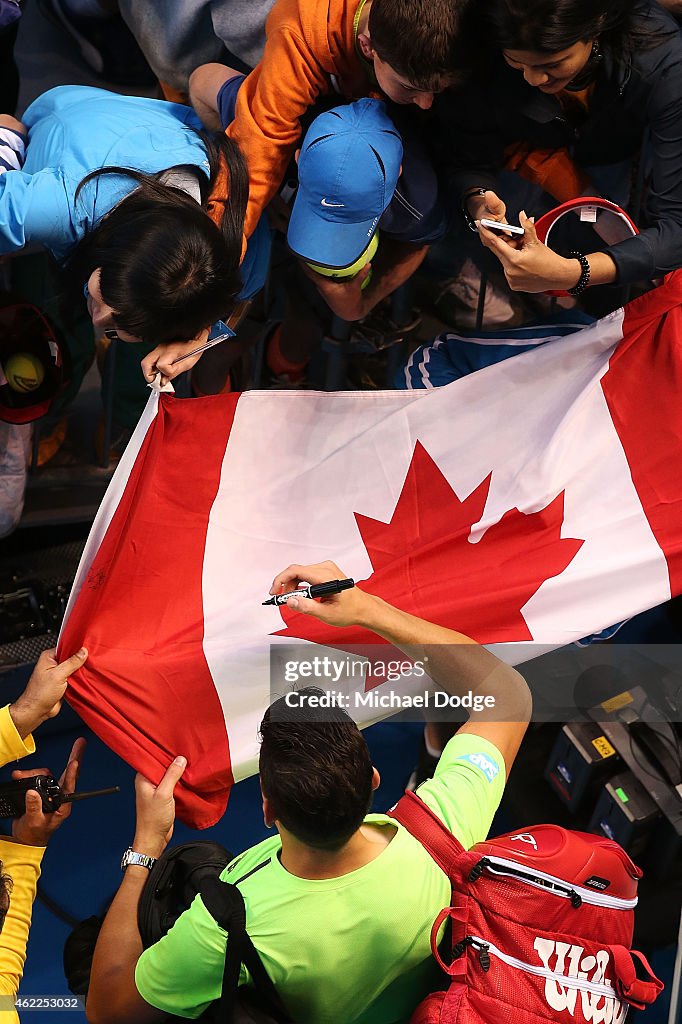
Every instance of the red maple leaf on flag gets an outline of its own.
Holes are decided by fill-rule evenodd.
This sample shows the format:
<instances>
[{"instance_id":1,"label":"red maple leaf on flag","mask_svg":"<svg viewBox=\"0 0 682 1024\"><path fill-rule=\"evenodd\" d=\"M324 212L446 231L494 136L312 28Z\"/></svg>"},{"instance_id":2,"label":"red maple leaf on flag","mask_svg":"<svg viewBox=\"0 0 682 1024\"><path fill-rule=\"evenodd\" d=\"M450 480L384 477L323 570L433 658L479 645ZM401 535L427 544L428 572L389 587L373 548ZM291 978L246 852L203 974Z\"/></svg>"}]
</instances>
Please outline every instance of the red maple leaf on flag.
<instances>
[{"instance_id":1,"label":"red maple leaf on flag","mask_svg":"<svg viewBox=\"0 0 682 1024\"><path fill-rule=\"evenodd\" d=\"M542 510L527 514L511 508L478 539L471 535L472 526L481 520L490 488L492 473L464 500L460 500L422 444L417 442L403 487L389 524L355 513L358 527L372 564L373 574L357 585L408 612L463 633L481 643L523 641L533 639L520 610L546 580L565 571L584 541L560 536L564 513L564 491ZM340 650L383 642L377 636L360 627L336 628L283 606L279 608L287 627L274 634L317 642Z\"/></svg>"}]
</instances>

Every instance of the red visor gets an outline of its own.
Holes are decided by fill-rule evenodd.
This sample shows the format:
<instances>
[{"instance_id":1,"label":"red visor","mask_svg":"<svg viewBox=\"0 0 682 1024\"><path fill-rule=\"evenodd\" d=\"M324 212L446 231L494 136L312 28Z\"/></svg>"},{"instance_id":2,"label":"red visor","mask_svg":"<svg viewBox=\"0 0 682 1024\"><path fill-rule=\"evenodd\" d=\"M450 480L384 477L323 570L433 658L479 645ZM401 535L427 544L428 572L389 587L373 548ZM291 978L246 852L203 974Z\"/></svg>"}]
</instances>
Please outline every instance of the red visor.
<instances>
[{"instance_id":1,"label":"red visor","mask_svg":"<svg viewBox=\"0 0 682 1024\"><path fill-rule=\"evenodd\" d=\"M579 197L562 204L544 215L535 224L536 233L540 241L552 248L550 239L554 226L565 217L571 214L578 217L583 223L592 224L598 237L600 228L609 237L600 239L599 245L612 245L638 234L638 229L628 214L616 204L604 199L595 197ZM565 296L570 294L566 291L551 291L546 294L557 296Z\"/></svg>"}]
</instances>

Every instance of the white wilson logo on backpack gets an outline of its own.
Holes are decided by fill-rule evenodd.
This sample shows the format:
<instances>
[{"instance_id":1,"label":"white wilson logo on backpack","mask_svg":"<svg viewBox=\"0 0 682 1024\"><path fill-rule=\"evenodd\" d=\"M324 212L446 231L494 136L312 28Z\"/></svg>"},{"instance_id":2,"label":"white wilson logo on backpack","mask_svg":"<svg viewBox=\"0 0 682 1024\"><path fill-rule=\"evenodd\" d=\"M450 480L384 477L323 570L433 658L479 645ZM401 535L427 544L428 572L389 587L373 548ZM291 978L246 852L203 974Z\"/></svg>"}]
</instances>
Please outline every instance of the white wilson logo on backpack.
<instances>
[{"instance_id":1,"label":"white wilson logo on backpack","mask_svg":"<svg viewBox=\"0 0 682 1024\"><path fill-rule=\"evenodd\" d=\"M533 835L529 833L522 833L510 837L510 841L518 841L532 845L537 852L537 843Z\"/></svg>"},{"instance_id":2,"label":"white wilson logo on backpack","mask_svg":"<svg viewBox=\"0 0 682 1024\"><path fill-rule=\"evenodd\" d=\"M553 973L585 982L589 985L609 985L605 978L610 958L608 950L600 950L594 955L585 955L584 947L559 941L536 937L534 945L544 968ZM563 984L557 976L545 979L545 999L553 1011L566 1011L574 1018L578 999L584 1020L593 1024L623 1024L629 1007L615 996L609 996L583 988L574 987Z\"/></svg>"}]
</instances>

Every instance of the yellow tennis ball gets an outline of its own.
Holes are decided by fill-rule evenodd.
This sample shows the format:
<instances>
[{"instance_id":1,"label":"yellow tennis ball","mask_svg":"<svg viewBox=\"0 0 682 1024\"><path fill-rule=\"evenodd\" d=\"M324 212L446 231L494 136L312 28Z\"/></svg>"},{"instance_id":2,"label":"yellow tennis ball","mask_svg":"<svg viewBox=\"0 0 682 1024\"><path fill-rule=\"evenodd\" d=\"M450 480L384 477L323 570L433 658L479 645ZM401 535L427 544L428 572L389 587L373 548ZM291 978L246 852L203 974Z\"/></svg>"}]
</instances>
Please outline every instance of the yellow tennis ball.
<instances>
[{"instance_id":1,"label":"yellow tennis ball","mask_svg":"<svg viewBox=\"0 0 682 1024\"><path fill-rule=\"evenodd\" d=\"M323 276L337 280L346 279L351 279L357 275L373 258L378 248L378 233L374 233L368 246L358 258L351 266L344 268L330 268L308 262L308 266L316 272ZM362 284L363 289L369 283L370 277L368 276Z\"/></svg>"},{"instance_id":2,"label":"yellow tennis ball","mask_svg":"<svg viewBox=\"0 0 682 1024\"><path fill-rule=\"evenodd\" d=\"M9 357L4 364L4 370L7 382L12 389L22 394L36 390L44 380L45 372L42 362L33 353L19 352Z\"/></svg>"}]
</instances>

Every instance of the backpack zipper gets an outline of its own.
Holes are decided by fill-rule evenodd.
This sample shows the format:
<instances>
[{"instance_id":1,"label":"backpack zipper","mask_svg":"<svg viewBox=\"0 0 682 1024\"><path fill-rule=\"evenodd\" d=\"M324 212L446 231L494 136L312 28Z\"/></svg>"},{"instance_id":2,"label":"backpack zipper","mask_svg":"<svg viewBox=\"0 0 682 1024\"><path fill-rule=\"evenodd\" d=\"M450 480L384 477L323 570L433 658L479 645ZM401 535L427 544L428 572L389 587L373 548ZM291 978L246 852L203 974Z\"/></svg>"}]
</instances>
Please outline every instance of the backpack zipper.
<instances>
[{"instance_id":1,"label":"backpack zipper","mask_svg":"<svg viewBox=\"0 0 682 1024\"><path fill-rule=\"evenodd\" d=\"M490 968L489 944L485 943L481 940L478 940L471 936L466 936L454 946L452 951L453 955L453 960L459 958L468 946L475 946L478 951L478 958L481 967L486 973Z\"/></svg>"},{"instance_id":2,"label":"backpack zipper","mask_svg":"<svg viewBox=\"0 0 682 1024\"><path fill-rule=\"evenodd\" d=\"M538 871L526 872L514 862L495 858L484 857L473 866L468 875L469 881L476 882L485 870L493 875L516 878L523 883L570 900L573 907L577 909L584 903L598 907L623 910L633 910L637 904L637 898L624 899L597 892L581 886L571 886L557 877Z\"/></svg>"},{"instance_id":3,"label":"backpack zipper","mask_svg":"<svg viewBox=\"0 0 682 1024\"><path fill-rule=\"evenodd\" d=\"M489 968L491 954L509 966L540 977L554 981L558 984L621 1001L611 984L590 982L586 980L557 973L538 965L530 964L501 950L493 944L485 941L475 936L468 936L453 949L453 954L461 944L463 953L465 946L471 946L479 950L479 961L486 972ZM481 961L481 954L488 964L486 968Z\"/></svg>"}]
</instances>

